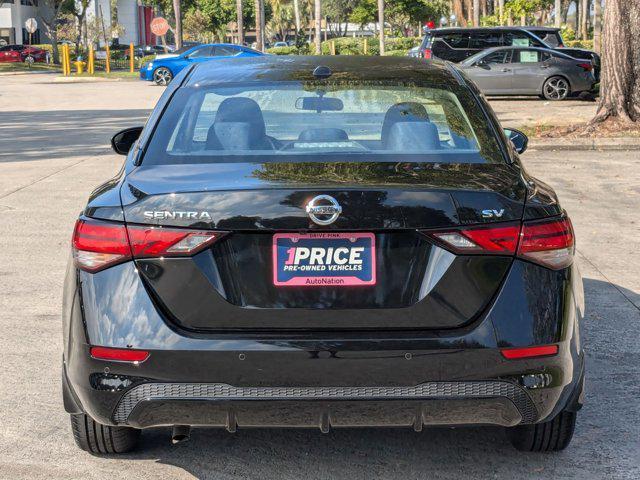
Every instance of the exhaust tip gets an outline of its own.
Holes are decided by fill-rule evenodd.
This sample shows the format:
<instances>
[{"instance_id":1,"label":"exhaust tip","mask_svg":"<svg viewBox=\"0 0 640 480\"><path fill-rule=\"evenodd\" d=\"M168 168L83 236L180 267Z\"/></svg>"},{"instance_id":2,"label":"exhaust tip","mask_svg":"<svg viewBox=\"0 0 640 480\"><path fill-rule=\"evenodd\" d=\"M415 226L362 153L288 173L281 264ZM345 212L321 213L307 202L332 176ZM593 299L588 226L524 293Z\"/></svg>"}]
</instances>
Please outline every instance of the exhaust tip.
<instances>
[{"instance_id":1,"label":"exhaust tip","mask_svg":"<svg viewBox=\"0 0 640 480\"><path fill-rule=\"evenodd\" d=\"M171 438L172 444L176 444L185 442L190 439L190 431L191 427L187 425L174 425L172 429L172 433Z\"/></svg>"}]
</instances>

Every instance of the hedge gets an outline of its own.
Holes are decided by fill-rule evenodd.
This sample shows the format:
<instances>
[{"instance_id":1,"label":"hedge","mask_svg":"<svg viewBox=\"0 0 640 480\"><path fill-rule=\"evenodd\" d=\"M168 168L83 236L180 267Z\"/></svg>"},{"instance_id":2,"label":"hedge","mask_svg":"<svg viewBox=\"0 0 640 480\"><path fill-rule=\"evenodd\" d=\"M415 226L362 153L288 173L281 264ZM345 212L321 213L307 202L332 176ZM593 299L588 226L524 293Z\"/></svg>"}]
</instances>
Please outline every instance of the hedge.
<instances>
[{"instance_id":1,"label":"hedge","mask_svg":"<svg viewBox=\"0 0 640 480\"><path fill-rule=\"evenodd\" d=\"M351 37L340 37L322 42L322 55L330 55L332 52L331 48L332 42L335 46L335 55L364 55L364 38L360 37L355 38ZM420 45L422 41L422 37L403 37L399 38L388 38L385 42L386 55L400 55L400 50L406 54L408 50L416 46ZM379 55L379 40L375 37L367 37L367 55Z\"/></svg>"},{"instance_id":2,"label":"hedge","mask_svg":"<svg viewBox=\"0 0 640 480\"><path fill-rule=\"evenodd\" d=\"M305 45L299 48L295 46L279 47L273 47L266 50L267 53L275 55L310 55L310 45Z\"/></svg>"},{"instance_id":3,"label":"hedge","mask_svg":"<svg viewBox=\"0 0 640 480\"><path fill-rule=\"evenodd\" d=\"M564 45L569 48L583 48L591 50L593 50L594 46L594 41L592 40L573 40L571 41L566 41L565 40Z\"/></svg>"},{"instance_id":4,"label":"hedge","mask_svg":"<svg viewBox=\"0 0 640 480\"><path fill-rule=\"evenodd\" d=\"M156 57L156 55L148 55L140 58L136 60L136 66L138 69L142 68L142 67L145 63L153 61Z\"/></svg>"}]
</instances>

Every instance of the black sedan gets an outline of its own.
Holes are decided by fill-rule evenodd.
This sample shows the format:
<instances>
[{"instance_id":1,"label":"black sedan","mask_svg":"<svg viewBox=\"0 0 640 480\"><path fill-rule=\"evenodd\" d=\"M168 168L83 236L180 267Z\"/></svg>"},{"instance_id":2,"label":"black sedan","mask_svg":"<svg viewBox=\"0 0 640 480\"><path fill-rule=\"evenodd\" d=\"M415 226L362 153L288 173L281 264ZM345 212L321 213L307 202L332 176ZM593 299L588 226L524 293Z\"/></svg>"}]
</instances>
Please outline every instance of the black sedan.
<instances>
[{"instance_id":1,"label":"black sedan","mask_svg":"<svg viewBox=\"0 0 640 480\"><path fill-rule=\"evenodd\" d=\"M253 427L315 427L404 426L419 431L433 425L503 425L514 446L524 451L556 451L568 446L582 402L584 359L579 330L583 314L582 282L574 261L574 237L571 223L551 188L526 173L517 154L526 150L526 136L514 130L503 131L481 93L451 64L393 57L258 57L192 65L179 74L165 91L144 127L128 128L113 137L113 148L127 157L122 172L95 190L75 225L64 297L63 394L77 446L92 453L120 453L134 448L142 428L172 426L174 443L188 438L191 425L218 427L230 430Z\"/></svg>"}]
</instances>

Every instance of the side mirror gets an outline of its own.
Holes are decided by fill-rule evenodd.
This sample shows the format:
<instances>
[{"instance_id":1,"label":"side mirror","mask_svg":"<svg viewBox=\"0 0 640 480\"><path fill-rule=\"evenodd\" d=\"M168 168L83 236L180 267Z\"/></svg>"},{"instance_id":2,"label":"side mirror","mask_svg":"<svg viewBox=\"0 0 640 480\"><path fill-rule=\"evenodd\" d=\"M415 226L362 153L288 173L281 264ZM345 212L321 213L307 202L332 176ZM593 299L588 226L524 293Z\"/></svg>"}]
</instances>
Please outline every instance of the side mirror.
<instances>
[{"instance_id":1,"label":"side mirror","mask_svg":"<svg viewBox=\"0 0 640 480\"><path fill-rule=\"evenodd\" d=\"M517 153L520 154L524 153L526 151L528 144L528 136L521 131L511 128L505 128L504 132L507 137L511 142Z\"/></svg>"},{"instance_id":2,"label":"side mirror","mask_svg":"<svg viewBox=\"0 0 640 480\"><path fill-rule=\"evenodd\" d=\"M111 142L112 147L115 152L121 155L127 155L133 145L139 137L144 127L139 126L125 129L117 133L112 137Z\"/></svg>"}]
</instances>

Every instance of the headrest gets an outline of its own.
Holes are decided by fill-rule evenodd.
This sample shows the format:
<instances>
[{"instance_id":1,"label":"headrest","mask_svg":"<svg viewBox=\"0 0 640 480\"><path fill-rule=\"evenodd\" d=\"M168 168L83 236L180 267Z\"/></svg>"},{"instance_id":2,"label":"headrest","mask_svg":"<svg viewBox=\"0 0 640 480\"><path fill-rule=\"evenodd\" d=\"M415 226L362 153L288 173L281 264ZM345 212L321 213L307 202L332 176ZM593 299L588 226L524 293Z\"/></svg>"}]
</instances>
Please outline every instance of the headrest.
<instances>
[{"instance_id":1,"label":"headrest","mask_svg":"<svg viewBox=\"0 0 640 480\"><path fill-rule=\"evenodd\" d=\"M429 117L425 107L421 104L416 102L403 102L394 105L389 108L385 115L382 127L381 136L384 143L386 137L389 135L389 131L392 125L398 122L429 122Z\"/></svg>"},{"instance_id":2,"label":"headrest","mask_svg":"<svg viewBox=\"0 0 640 480\"><path fill-rule=\"evenodd\" d=\"M256 135L255 130L249 122L222 122L220 123L214 123L213 127L221 149L228 150L249 150L259 141L260 137Z\"/></svg>"},{"instance_id":3,"label":"headrest","mask_svg":"<svg viewBox=\"0 0 640 480\"><path fill-rule=\"evenodd\" d=\"M252 129L256 130L255 135L260 138L266 134L265 124L262 112L258 104L255 100L243 97L235 97L233 98L228 98L221 102L218 108L214 122L214 124L232 122L242 122L249 123Z\"/></svg>"},{"instance_id":4,"label":"headrest","mask_svg":"<svg viewBox=\"0 0 640 480\"><path fill-rule=\"evenodd\" d=\"M433 123L427 122L397 122L391 125L388 136L383 140L383 149L402 152L420 152L434 150L440 148L440 142L437 128Z\"/></svg>"}]
</instances>

